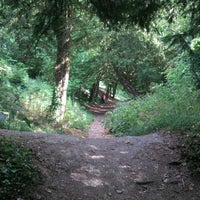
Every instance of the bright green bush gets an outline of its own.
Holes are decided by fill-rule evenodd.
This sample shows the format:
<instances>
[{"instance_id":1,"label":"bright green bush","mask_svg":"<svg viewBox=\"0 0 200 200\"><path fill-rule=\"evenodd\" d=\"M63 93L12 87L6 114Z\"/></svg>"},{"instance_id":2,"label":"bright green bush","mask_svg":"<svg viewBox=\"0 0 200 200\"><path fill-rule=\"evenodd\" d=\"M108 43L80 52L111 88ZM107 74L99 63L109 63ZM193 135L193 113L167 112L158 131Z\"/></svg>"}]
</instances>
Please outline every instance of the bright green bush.
<instances>
[{"instance_id":1,"label":"bright green bush","mask_svg":"<svg viewBox=\"0 0 200 200\"><path fill-rule=\"evenodd\" d=\"M198 125L200 121L200 91L195 90L193 86L192 79L186 65L180 63L178 67L171 69L167 71L167 75L168 83L163 86L157 86L153 94L149 94L142 98L138 98L127 103L123 103L116 109L112 112L108 113L108 117L106 123L107 127L116 135L138 135L150 133L159 130L163 129L168 130L177 130L181 131L195 129L200 129Z\"/></svg>"},{"instance_id":2,"label":"bright green bush","mask_svg":"<svg viewBox=\"0 0 200 200\"><path fill-rule=\"evenodd\" d=\"M11 67L9 65L5 60L1 60L2 65L2 69L0 71L0 78L2 83L0 86L1 93L0 94L0 113L8 113L6 120L0 122L0 128L11 129L9 130L30 131L57 132L56 128L50 123L52 115L48 112L52 102L53 89L54 88L47 83L39 79L31 79L29 78L25 68L21 63L17 63ZM86 131L92 119L91 115L84 109L77 103L72 102L69 98L67 105L67 109L64 122L63 121L65 127L80 129Z\"/></svg>"},{"instance_id":3,"label":"bright green bush","mask_svg":"<svg viewBox=\"0 0 200 200\"><path fill-rule=\"evenodd\" d=\"M0 158L0 199L3 200L7 200L11 199L15 200L20 199L26 200L24 199L30 199L30 195L34 193L30 191L39 183L39 173L35 165L33 164L32 159L30 152L26 150L20 145L16 144L13 140L4 138L0 138L0 153L1 151Z\"/></svg>"},{"instance_id":4,"label":"bright green bush","mask_svg":"<svg viewBox=\"0 0 200 200\"><path fill-rule=\"evenodd\" d=\"M27 76L26 70L23 64L17 63L16 65L10 64L10 65L4 60L0 60L0 64L1 68L0 73L0 78L1 82L0 89L1 93L0 94L0 112L2 113L6 113L7 117L6 120L0 122L0 128L12 129L17 130L31 130L30 128L29 121L25 114L24 113L24 108L23 103L21 100L21 96L26 87L28 79L28 74Z\"/></svg>"},{"instance_id":5,"label":"bright green bush","mask_svg":"<svg viewBox=\"0 0 200 200\"><path fill-rule=\"evenodd\" d=\"M90 124L93 119L92 115L88 112L87 112L85 108L81 107L79 103L73 102L69 99L68 99L66 107L67 107L65 115L64 122L62 122L68 126L68 127L73 128L79 129L86 132L89 127Z\"/></svg>"},{"instance_id":6,"label":"bright green bush","mask_svg":"<svg viewBox=\"0 0 200 200\"><path fill-rule=\"evenodd\" d=\"M21 95L21 98L25 107L26 111L32 113L32 116L39 116L44 115L44 111L45 113L51 104L53 89L50 85L44 82L39 79L29 79L26 90L23 91Z\"/></svg>"}]
</instances>

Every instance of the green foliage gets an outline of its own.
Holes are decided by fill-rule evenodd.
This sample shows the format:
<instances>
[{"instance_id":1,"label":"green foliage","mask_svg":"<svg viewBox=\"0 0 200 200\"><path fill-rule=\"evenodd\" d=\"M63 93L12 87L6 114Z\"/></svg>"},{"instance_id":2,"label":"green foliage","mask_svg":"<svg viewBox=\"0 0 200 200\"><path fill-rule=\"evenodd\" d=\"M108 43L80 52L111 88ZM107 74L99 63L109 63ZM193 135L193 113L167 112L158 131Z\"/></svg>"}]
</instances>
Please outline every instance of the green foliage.
<instances>
[{"instance_id":1,"label":"green foliage","mask_svg":"<svg viewBox=\"0 0 200 200\"><path fill-rule=\"evenodd\" d=\"M102 38L105 38L108 33L107 29L99 21L97 17L91 17L91 15L84 11L85 12L78 13L79 18L72 22L73 26L74 26L74 30L72 30L72 37L73 43L71 61L71 66L69 86L68 94L72 96L72 98L76 98L80 101L84 100L88 100L86 93L86 91L89 91L94 83L98 80L102 78L103 74L108 73L103 69L102 61L102 57L100 60L101 52L100 47L102 43Z\"/></svg>"},{"instance_id":2,"label":"green foliage","mask_svg":"<svg viewBox=\"0 0 200 200\"><path fill-rule=\"evenodd\" d=\"M1 150L0 159L0 194L1 200L16 199L30 199L30 195L32 196L33 192L31 192L31 191L35 185L36 186L39 182L39 174L38 170L32 161L32 157L29 151L25 150L22 146L17 144L12 140L4 138L0 138L0 152Z\"/></svg>"},{"instance_id":3,"label":"green foliage","mask_svg":"<svg viewBox=\"0 0 200 200\"><path fill-rule=\"evenodd\" d=\"M200 55L200 37L196 38L191 41L191 49L197 54L198 54L199 57Z\"/></svg>"},{"instance_id":4,"label":"green foliage","mask_svg":"<svg viewBox=\"0 0 200 200\"><path fill-rule=\"evenodd\" d=\"M29 78L24 65L19 63L15 62L17 64L8 64L5 60L1 60L0 78L2 82L0 86L1 93L0 94L0 111L2 119L0 122L0 127L3 128L12 130L27 131L55 132L56 128L49 123L52 117L49 112L49 108L51 104L53 92L53 88L47 83L38 78L39 79L31 79ZM82 129L80 130L86 131L92 119L90 115L76 103L69 100L67 104L67 110L65 120L65 126L72 128Z\"/></svg>"},{"instance_id":5,"label":"green foliage","mask_svg":"<svg viewBox=\"0 0 200 200\"><path fill-rule=\"evenodd\" d=\"M102 47L101 61L107 72L105 76L107 82L112 82L112 80L116 80L122 84L126 90L130 92L130 88L134 88L139 93L146 93L149 89L151 82L160 83L163 78L162 73L164 67L166 63L165 58L162 51L162 46L155 34L147 34L147 32L141 30L137 27L127 29L123 28L119 31L112 31L104 40L104 44L105 43Z\"/></svg>"},{"instance_id":6,"label":"green foliage","mask_svg":"<svg viewBox=\"0 0 200 200\"><path fill-rule=\"evenodd\" d=\"M163 129L168 130L190 130L194 128L198 129L198 127L200 116L200 105L199 103L200 93L194 89L190 73L187 67L183 63L179 63L179 67L170 69L167 74L168 79L168 83L163 86L156 86L154 94L149 94L144 97L133 100L128 103L124 103L115 110L108 114L108 118L106 124L113 133L117 135L137 135L146 134L155 131Z\"/></svg>"},{"instance_id":7,"label":"green foliage","mask_svg":"<svg viewBox=\"0 0 200 200\"><path fill-rule=\"evenodd\" d=\"M27 84L28 76L24 67L21 63L16 63L16 65L12 64L9 65L5 60L1 60L2 69L2 74L0 74L0 78L2 82L1 86L0 87L1 92L0 95L0 110L2 113L6 113L7 117L5 121L1 122L0 123L0 127L3 128L18 130L31 130L29 124L28 126L29 121L27 117L24 114L24 108L22 104L21 97L21 95ZM20 117L21 119L18 118Z\"/></svg>"},{"instance_id":8,"label":"green foliage","mask_svg":"<svg viewBox=\"0 0 200 200\"><path fill-rule=\"evenodd\" d=\"M192 50L194 55L189 54L181 58L190 68L198 83L199 77L199 0L187 4L185 0L175 0L167 2L155 0L151 1L145 0L144 2L129 0L125 2L119 1L104 1L92 0L87 3L83 1L63 1L59 4L55 1L51 2L46 0L43 2L39 0L33 1L17 0L2 3L1 15L0 47L1 62L0 67L0 111L9 114L0 126L20 130L37 130L36 127L46 130L50 128L48 119L51 117L47 111L51 103L53 82L55 82L53 73L56 56L56 32L61 29L56 29L56 20L64 16L63 12L70 7L71 13L71 24L73 28L70 33L72 38L71 49L71 66L68 96L77 97L82 100L86 99L93 84L102 80L106 86L112 87L120 83L127 88L131 87L143 95L150 90L151 84L163 82L163 67L169 66L172 58L180 54L182 50ZM132 102L126 106L134 107L136 116L140 116L140 120L136 122L137 127L149 127L153 130L158 129L163 123L167 127L182 127L181 122L188 114L192 110L198 109L198 95L188 81L191 77L187 76L183 79L179 77L182 82L177 82L176 73L174 72L167 78L172 82L164 87L157 87L155 94ZM159 42L158 35L152 32L147 32L137 27L126 29L126 26L117 27L110 32L96 17L90 17L95 11L90 9L94 7L101 19L111 25L128 24L133 22L141 27L148 27L161 7L159 21L153 21L154 27L163 37L170 34L173 50L167 52L171 57L165 57L163 50L163 44ZM73 104L69 103L66 119L68 126L78 127L82 122L79 116L79 111L73 112ZM182 110L186 113L170 123L171 114L179 114L183 106L188 107ZM131 129L132 120L130 116L127 127ZM121 72L117 76L116 67ZM189 117L188 124L194 117ZM155 121L155 126L149 123ZM164 110L161 114L159 109ZM136 106L141 107L139 111ZM28 74L32 79L29 79Z\"/></svg>"},{"instance_id":9,"label":"green foliage","mask_svg":"<svg viewBox=\"0 0 200 200\"><path fill-rule=\"evenodd\" d=\"M187 135L185 144L184 145L180 147L181 154L185 164L189 167L193 175L194 174L200 174L200 137L199 133L191 133Z\"/></svg>"},{"instance_id":10,"label":"green foliage","mask_svg":"<svg viewBox=\"0 0 200 200\"><path fill-rule=\"evenodd\" d=\"M119 100L120 101L124 101L132 99L134 97L129 93L128 93L120 88L118 88L117 93L115 98Z\"/></svg>"},{"instance_id":11,"label":"green foliage","mask_svg":"<svg viewBox=\"0 0 200 200\"><path fill-rule=\"evenodd\" d=\"M199 68L200 56L198 48L199 48L199 26L197 25L199 22L199 16L200 0L189 2L182 0L176 0L171 2L167 7L162 10L158 21L155 23L159 24L158 27L159 32L165 37L162 37L166 47L168 44L168 49L171 54L171 58L178 57L182 53L186 53L184 59L188 66L189 66L193 76L191 77L195 80L194 83L198 90L200 87L200 72ZM174 8L170 10L173 5Z\"/></svg>"},{"instance_id":12,"label":"green foliage","mask_svg":"<svg viewBox=\"0 0 200 200\"><path fill-rule=\"evenodd\" d=\"M47 83L38 79L29 79L26 90L24 90L21 96L23 103L23 104L28 112L32 113L33 118L34 117L44 115L44 112L46 112L51 103L52 96L53 90L51 86Z\"/></svg>"},{"instance_id":13,"label":"green foliage","mask_svg":"<svg viewBox=\"0 0 200 200\"><path fill-rule=\"evenodd\" d=\"M142 27L148 27L151 21L158 10L159 9L163 6L164 2L162 1L153 0L149 1L142 1L128 0L124 1L118 0L113 1L113 0L102 1L96 0L90 0L90 1L95 8L98 16L99 16L101 20L105 22L109 25L113 25L126 24L138 24Z\"/></svg>"},{"instance_id":14,"label":"green foliage","mask_svg":"<svg viewBox=\"0 0 200 200\"><path fill-rule=\"evenodd\" d=\"M74 102L73 102L69 99L68 99L66 107L67 107L64 120L63 123L64 124L71 128L79 129L85 132L86 132L89 127L89 126L93 119L92 115L88 112L87 112L85 108L81 107L78 103Z\"/></svg>"}]
</instances>

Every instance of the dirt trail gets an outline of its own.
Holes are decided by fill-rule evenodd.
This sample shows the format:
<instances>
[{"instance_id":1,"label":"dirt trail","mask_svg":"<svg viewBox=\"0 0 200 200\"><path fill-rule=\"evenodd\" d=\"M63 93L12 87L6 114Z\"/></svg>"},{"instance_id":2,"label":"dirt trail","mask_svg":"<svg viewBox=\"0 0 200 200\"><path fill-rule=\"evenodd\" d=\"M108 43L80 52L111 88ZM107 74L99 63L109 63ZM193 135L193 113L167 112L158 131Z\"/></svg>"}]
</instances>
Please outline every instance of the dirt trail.
<instances>
[{"instance_id":1,"label":"dirt trail","mask_svg":"<svg viewBox=\"0 0 200 200\"><path fill-rule=\"evenodd\" d=\"M33 194L33 200L200 200L200 183L191 179L186 168L180 165L180 156L176 148L180 141L180 137L176 134L165 132L160 132L138 137L119 137L117 138L107 137L103 129L98 130L99 123L103 116L98 114L94 122L98 126L91 128L89 132L89 138L80 138L71 136L54 134L45 134L0 130L0 136L5 135L13 135L17 141L23 142L23 144L35 154L35 162L38 166L41 172L42 182Z\"/></svg>"},{"instance_id":2,"label":"dirt trail","mask_svg":"<svg viewBox=\"0 0 200 200\"><path fill-rule=\"evenodd\" d=\"M110 136L108 129L106 129L103 123L103 121L105 118L105 116L103 115L96 115L98 114L94 115L94 120L91 125L88 131L87 137L90 138L111 138L112 136L111 134Z\"/></svg>"},{"instance_id":3,"label":"dirt trail","mask_svg":"<svg viewBox=\"0 0 200 200\"><path fill-rule=\"evenodd\" d=\"M90 138L110 138L113 136L109 134L109 130L105 128L103 122L105 118L105 113L115 108L115 102L111 101L107 102L109 103L103 104L99 104L91 106L87 106L88 109L92 112L94 116L94 120L91 125L88 131L87 137Z\"/></svg>"}]
</instances>

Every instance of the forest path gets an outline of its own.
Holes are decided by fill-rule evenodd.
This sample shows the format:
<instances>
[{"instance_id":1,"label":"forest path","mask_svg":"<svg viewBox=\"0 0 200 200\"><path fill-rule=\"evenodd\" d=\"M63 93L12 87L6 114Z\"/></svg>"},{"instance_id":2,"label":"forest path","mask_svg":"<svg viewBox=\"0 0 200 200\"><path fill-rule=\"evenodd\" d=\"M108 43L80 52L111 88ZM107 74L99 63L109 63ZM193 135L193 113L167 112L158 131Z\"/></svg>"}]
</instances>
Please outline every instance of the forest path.
<instances>
[{"instance_id":1,"label":"forest path","mask_svg":"<svg viewBox=\"0 0 200 200\"><path fill-rule=\"evenodd\" d=\"M24 146L34 153L34 161L41 173L41 184L34 191L32 195L32 200L173 200L200 200L200 182L192 180L186 168L179 163L180 155L176 149L179 139L176 134L164 132L160 132L138 137L96 138L80 138L71 136L55 134L47 134L24 132L20 132L4 130L0 130L0 137L4 135L8 136L12 135L16 141L22 142Z\"/></svg>"},{"instance_id":2,"label":"forest path","mask_svg":"<svg viewBox=\"0 0 200 200\"><path fill-rule=\"evenodd\" d=\"M103 123L104 119L106 118L105 113L114 109L116 105L116 102L111 100L107 101L109 102L103 104L103 103L92 105L89 106L89 105L86 106L88 110L92 113L94 117L94 121L92 122L88 131L87 136L89 138L110 138L113 136L109 134L109 130L105 128L104 124Z\"/></svg>"},{"instance_id":3,"label":"forest path","mask_svg":"<svg viewBox=\"0 0 200 200\"><path fill-rule=\"evenodd\" d=\"M28 149L33 152L35 165L37 165L41 173L41 182L32 195L32 200L173 200L200 200L200 182L191 178L186 167L182 166L180 162L180 155L177 149L177 145L181 145L181 135L164 131L142 136L116 137L109 137L101 122L104 116L103 113L108 110L104 107L110 105L96 105L92 108L95 114L95 119L89 130L87 138L74 137L69 135L49 134L0 130L0 137L5 136L13 136L15 140L23 144ZM109 109L114 109L111 105Z\"/></svg>"},{"instance_id":4,"label":"forest path","mask_svg":"<svg viewBox=\"0 0 200 200\"><path fill-rule=\"evenodd\" d=\"M88 131L87 136L89 138L110 138L113 136L109 134L109 130L105 128L104 123L103 125L104 118L105 120L105 115L99 115L95 114L94 116L94 120L90 126L90 127Z\"/></svg>"}]
</instances>

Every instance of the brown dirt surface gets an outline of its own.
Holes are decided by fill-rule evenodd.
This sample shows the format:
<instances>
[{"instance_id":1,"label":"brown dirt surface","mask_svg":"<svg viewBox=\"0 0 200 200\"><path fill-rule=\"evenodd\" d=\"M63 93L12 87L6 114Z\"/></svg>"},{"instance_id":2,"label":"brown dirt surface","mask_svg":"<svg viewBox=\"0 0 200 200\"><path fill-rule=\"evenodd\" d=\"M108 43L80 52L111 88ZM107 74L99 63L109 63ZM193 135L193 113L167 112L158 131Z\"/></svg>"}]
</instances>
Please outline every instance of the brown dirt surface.
<instances>
[{"instance_id":1,"label":"brown dirt surface","mask_svg":"<svg viewBox=\"0 0 200 200\"><path fill-rule=\"evenodd\" d=\"M37 189L33 193L33 200L200 200L200 182L191 178L187 169L180 164L180 155L177 149L181 136L177 134L168 132L159 132L143 136L127 137L111 137L101 123L104 116L99 113L96 117L88 133L88 137L83 138L65 135L10 131L6 130L0 130L0 136L4 135L8 136L12 135L16 141L22 142L22 144L34 153L34 161L38 167L41 173L41 182Z\"/></svg>"},{"instance_id":2,"label":"brown dirt surface","mask_svg":"<svg viewBox=\"0 0 200 200\"><path fill-rule=\"evenodd\" d=\"M90 127L88 131L87 137L90 138L110 138L113 136L109 134L109 130L105 128L103 122L105 118L105 113L114 109L116 105L116 101L112 100L108 100L106 104L100 104L90 105L86 105L86 106L94 116L94 120Z\"/></svg>"}]
</instances>

